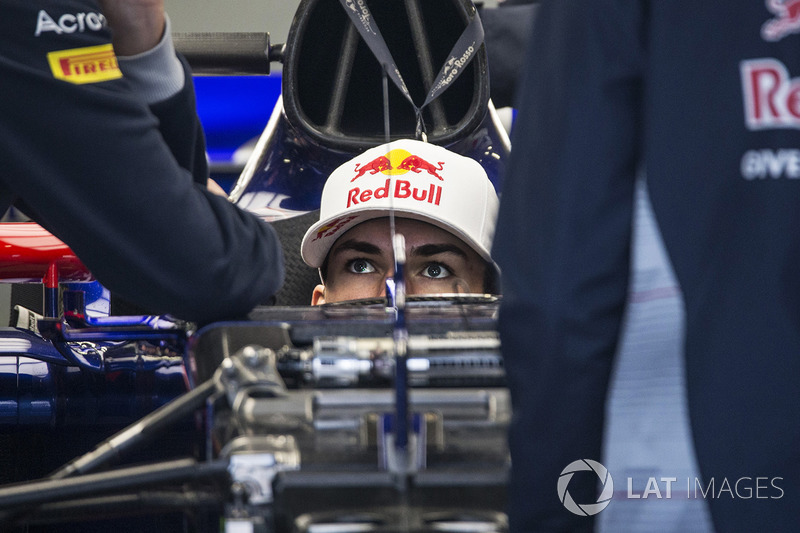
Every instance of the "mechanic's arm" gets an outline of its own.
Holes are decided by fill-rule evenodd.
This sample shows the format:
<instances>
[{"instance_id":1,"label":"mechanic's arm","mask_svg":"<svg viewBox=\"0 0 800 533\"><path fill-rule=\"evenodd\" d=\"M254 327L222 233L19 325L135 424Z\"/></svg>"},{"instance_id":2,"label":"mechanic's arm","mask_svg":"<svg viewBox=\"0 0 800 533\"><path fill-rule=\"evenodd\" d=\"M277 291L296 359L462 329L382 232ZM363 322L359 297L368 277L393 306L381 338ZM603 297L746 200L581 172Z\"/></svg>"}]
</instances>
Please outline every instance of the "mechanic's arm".
<instances>
[{"instance_id":1,"label":"mechanic's arm","mask_svg":"<svg viewBox=\"0 0 800 533\"><path fill-rule=\"evenodd\" d=\"M101 4L112 30L114 48L118 57L119 67L129 81L134 92L147 104L159 120L162 134L181 165L192 173L196 182L223 196L228 196L209 176L205 150L205 140L203 131L198 119L193 94L187 84L191 84L191 78L184 74L190 70L177 56L172 42L170 21L164 10L162 0L133 1L101 0Z\"/></svg>"},{"instance_id":2,"label":"mechanic's arm","mask_svg":"<svg viewBox=\"0 0 800 533\"><path fill-rule=\"evenodd\" d=\"M189 70L182 67L183 84L176 94L152 105L143 100L134 81L118 73L113 54L109 54L110 35L100 14L90 11L84 31L65 32L57 23L93 8L86 1L65 0L42 5L24 2L9 3L0 22L0 38L7 46L0 48L0 122L0 194L23 200L32 217L70 246L102 284L121 297L153 313L167 313L198 322L239 317L276 292L283 280L282 251L274 231L266 223L192 182L198 174L196 162L205 165L204 147L198 141L199 124L193 104L194 95ZM158 15L161 1L109 0L107 6L138 6ZM164 20L147 28L157 28L157 45L164 36ZM150 39L132 39L145 47L153 45ZM28 30L30 23L37 28L35 33ZM167 112L157 115L162 104Z\"/></svg>"},{"instance_id":3,"label":"mechanic's arm","mask_svg":"<svg viewBox=\"0 0 800 533\"><path fill-rule=\"evenodd\" d=\"M639 39L641 8L639 0L574 0L541 3L533 27L512 143L512 156L503 191L493 253L502 270L503 292L499 325L514 413L509 442L513 465L509 492L510 532L592 532L593 518L571 514L558 500L557 487L562 469L580 458L600 461L606 391L626 299L641 94L642 44ZM568 491L576 503L597 502L597 479L589 475L572 477Z\"/></svg>"},{"instance_id":4,"label":"mechanic's arm","mask_svg":"<svg viewBox=\"0 0 800 533\"><path fill-rule=\"evenodd\" d=\"M160 42L164 33L166 18L163 0L97 0L113 32L112 42L117 56L134 56L150 50Z\"/></svg>"}]
</instances>

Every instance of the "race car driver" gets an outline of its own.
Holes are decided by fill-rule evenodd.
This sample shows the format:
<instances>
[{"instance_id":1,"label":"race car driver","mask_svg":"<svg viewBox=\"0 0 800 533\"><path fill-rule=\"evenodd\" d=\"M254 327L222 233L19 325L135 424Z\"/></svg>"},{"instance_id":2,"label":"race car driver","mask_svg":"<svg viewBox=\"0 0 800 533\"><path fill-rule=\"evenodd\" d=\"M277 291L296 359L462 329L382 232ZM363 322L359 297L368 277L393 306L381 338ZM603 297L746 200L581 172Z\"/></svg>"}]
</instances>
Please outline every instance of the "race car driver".
<instances>
[{"instance_id":1,"label":"race car driver","mask_svg":"<svg viewBox=\"0 0 800 533\"><path fill-rule=\"evenodd\" d=\"M393 277L395 264L392 244L390 212L394 212L395 232L404 236L406 248L405 281L407 294L436 294L495 293L497 284L497 271L489 253L499 201L493 186L479 163L438 146L415 140L399 140L370 149L337 168L327 180L322 195L319 221L306 232L301 245L302 257L308 265L319 268L322 284L315 286L312 297L312 305L384 296L387 278Z\"/></svg>"},{"instance_id":2,"label":"race car driver","mask_svg":"<svg viewBox=\"0 0 800 533\"><path fill-rule=\"evenodd\" d=\"M203 135L196 113L190 70L174 51L162 0L41 0L0 0L0 81L0 213L13 203L67 244L110 292L155 314L170 313L181 318L201 322L242 315L275 292L283 280L282 252L271 227L205 188L208 176Z\"/></svg>"}]
</instances>

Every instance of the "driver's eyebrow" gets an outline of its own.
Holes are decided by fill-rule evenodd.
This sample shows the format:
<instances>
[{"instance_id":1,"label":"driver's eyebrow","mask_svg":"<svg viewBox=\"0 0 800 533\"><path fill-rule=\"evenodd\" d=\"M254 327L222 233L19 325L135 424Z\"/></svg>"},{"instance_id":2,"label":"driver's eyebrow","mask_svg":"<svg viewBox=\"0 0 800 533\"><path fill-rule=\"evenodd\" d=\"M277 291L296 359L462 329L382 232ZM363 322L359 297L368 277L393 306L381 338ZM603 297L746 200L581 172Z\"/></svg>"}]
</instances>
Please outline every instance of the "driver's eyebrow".
<instances>
[{"instance_id":1,"label":"driver's eyebrow","mask_svg":"<svg viewBox=\"0 0 800 533\"><path fill-rule=\"evenodd\" d=\"M381 255L382 251L381 248L370 242L353 239L350 239L336 245L330 254L333 256L345 251L354 251L371 255Z\"/></svg>"},{"instance_id":2,"label":"driver's eyebrow","mask_svg":"<svg viewBox=\"0 0 800 533\"><path fill-rule=\"evenodd\" d=\"M442 243L440 244L427 244L416 247L411 250L411 255L414 255L426 257L444 253L452 253L460 256L464 259L467 259L467 255L465 251L456 244Z\"/></svg>"}]
</instances>

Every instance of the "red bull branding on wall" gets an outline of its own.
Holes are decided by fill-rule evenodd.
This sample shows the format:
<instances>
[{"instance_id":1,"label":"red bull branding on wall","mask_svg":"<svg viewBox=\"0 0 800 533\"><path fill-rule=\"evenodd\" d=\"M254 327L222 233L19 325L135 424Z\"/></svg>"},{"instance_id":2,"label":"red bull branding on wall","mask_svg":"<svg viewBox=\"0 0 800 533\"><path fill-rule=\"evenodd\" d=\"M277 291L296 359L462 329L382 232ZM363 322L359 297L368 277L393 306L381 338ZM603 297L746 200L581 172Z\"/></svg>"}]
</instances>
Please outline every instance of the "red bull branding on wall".
<instances>
[{"instance_id":1,"label":"red bull branding on wall","mask_svg":"<svg viewBox=\"0 0 800 533\"><path fill-rule=\"evenodd\" d=\"M434 178L439 181L445 181L439 173L444 167L444 162L432 163L419 156L402 149L395 149L364 164L356 163L354 170L355 174L350 183L360 179L359 185L347 190L347 208L362 204L368 204L371 200L391 197L399 199L409 199L420 202L424 202L435 205L439 205L442 195L442 187L436 183L421 183L416 179L412 182L395 176L405 175L409 173ZM376 183L374 178L369 178L379 173L380 177L389 176Z\"/></svg>"}]
</instances>

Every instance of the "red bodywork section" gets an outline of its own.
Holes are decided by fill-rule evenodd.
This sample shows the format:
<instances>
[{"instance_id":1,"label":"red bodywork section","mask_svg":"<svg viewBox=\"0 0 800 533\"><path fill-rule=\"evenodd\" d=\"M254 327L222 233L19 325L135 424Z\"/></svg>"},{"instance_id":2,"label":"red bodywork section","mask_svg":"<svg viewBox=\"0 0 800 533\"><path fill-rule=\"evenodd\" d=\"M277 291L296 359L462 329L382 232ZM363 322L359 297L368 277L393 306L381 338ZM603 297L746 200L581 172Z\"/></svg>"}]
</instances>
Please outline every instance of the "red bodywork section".
<instances>
[{"instance_id":1,"label":"red bodywork section","mask_svg":"<svg viewBox=\"0 0 800 533\"><path fill-rule=\"evenodd\" d=\"M24 222L25 223L0 223L0 280L11 281L45 282L49 285L55 281L56 275L58 281L92 281L94 278L87 268L67 245L37 224Z\"/></svg>"}]
</instances>

